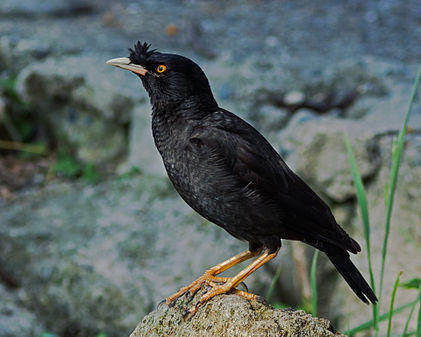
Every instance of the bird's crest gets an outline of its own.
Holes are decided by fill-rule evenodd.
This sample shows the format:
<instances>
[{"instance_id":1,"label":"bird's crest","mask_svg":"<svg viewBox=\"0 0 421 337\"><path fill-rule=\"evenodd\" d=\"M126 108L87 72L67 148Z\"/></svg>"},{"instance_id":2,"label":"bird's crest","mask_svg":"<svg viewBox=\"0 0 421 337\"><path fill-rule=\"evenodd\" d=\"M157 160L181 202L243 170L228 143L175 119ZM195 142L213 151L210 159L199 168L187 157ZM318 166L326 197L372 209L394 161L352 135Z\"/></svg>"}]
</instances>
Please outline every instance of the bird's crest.
<instances>
[{"instance_id":1,"label":"bird's crest","mask_svg":"<svg viewBox=\"0 0 421 337\"><path fill-rule=\"evenodd\" d=\"M131 62L136 64L143 65L147 63L147 59L152 55L154 54L158 54L159 53L155 49L149 50L149 49L151 45L146 43L146 42L142 44L139 40L134 46L134 49L130 48L129 47L130 55L129 57Z\"/></svg>"}]
</instances>

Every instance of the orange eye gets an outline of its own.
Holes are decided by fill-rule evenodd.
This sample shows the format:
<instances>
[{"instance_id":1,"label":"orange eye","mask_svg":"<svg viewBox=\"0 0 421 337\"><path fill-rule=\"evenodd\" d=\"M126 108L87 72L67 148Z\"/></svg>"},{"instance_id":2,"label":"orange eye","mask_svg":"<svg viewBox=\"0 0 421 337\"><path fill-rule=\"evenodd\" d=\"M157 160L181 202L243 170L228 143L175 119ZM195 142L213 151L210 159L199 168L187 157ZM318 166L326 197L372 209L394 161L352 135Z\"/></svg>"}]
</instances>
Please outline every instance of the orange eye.
<instances>
[{"instance_id":1,"label":"orange eye","mask_svg":"<svg viewBox=\"0 0 421 337\"><path fill-rule=\"evenodd\" d=\"M166 66L164 65L159 65L157 68L157 72L160 73L161 73L165 72L166 68Z\"/></svg>"}]
</instances>

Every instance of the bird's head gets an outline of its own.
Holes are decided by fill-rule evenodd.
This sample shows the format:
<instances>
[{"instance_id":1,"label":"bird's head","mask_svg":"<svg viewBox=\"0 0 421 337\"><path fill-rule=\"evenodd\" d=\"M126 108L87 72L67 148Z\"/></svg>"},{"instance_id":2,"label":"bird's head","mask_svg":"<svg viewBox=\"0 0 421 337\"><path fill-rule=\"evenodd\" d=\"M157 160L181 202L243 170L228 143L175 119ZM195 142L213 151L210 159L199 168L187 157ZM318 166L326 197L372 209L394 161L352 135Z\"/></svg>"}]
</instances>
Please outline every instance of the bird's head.
<instances>
[{"instance_id":1,"label":"bird's head","mask_svg":"<svg viewBox=\"0 0 421 337\"><path fill-rule=\"evenodd\" d=\"M154 108L161 109L159 108L167 109L168 107L196 105L203 109L207 107L213 109L217 106L212 94L207 77L199 66L188 58L178 55L158 52L154 49L150 51L150 46L146 43L142 44L138 42L133 49L129 49L130 53L129 57L115 58L106 63L123 69L129 70L138 75L141 79L143 84L149 95Z\"/></svg>"}]
</instances>

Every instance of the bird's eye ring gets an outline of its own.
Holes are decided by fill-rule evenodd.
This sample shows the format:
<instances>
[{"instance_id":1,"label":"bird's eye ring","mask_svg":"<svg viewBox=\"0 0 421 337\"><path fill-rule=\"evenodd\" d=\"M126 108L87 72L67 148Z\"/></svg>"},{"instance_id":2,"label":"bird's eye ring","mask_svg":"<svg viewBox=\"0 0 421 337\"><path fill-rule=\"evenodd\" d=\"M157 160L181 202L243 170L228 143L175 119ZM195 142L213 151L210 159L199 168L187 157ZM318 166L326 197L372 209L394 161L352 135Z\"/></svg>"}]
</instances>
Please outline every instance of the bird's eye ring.
<instances>
[{"instance_id":1,"label":"bird's eye ring","mask_svg":"<svg viewBox=\"0 0 421 337\"><path fill-rule=\"evenodd\" d=\"M158 73L161 73L165 72L166 68L166 66L164 65L159 65L156 69Z\"/></svg>"}]
</instances>

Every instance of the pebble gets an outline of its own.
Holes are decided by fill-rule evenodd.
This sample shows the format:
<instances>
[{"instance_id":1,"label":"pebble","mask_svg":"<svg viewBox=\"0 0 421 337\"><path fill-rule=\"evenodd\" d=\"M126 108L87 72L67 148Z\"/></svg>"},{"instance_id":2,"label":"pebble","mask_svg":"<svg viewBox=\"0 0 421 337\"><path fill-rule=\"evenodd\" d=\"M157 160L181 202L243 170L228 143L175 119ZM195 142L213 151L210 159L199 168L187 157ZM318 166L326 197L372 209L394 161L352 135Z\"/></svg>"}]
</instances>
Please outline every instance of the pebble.
<instances>
[{"instance_id":1,"label":"pebble","mask_svg":"<svg viewBox=\"0 0 421 337\"><path fill-rule=\"evenodd\" d=\"M296 105L301 103L304 101L305 97L304 93L303 93L299 91L289 91L284 97L284 101L286 105Z\"/></svg>"}]
</instances>

